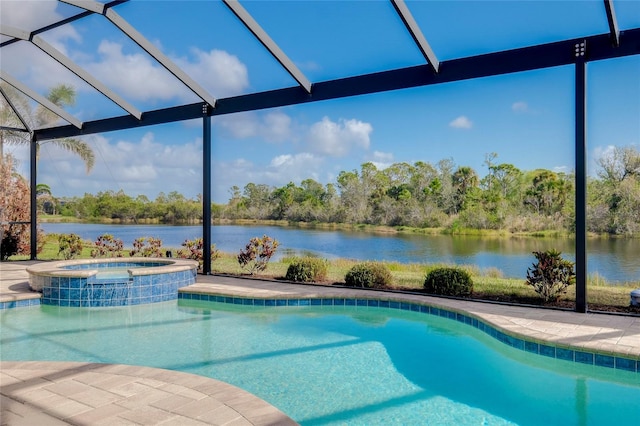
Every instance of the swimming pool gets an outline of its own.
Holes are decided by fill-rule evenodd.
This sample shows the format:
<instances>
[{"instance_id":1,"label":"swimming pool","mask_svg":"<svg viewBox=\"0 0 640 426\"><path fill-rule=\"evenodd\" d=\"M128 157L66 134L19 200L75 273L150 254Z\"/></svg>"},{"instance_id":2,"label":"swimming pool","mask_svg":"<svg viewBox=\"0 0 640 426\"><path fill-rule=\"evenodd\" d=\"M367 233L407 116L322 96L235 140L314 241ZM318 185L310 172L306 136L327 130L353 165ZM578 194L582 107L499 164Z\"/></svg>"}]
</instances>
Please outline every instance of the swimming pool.
<instances>
[{"instance_id":1,"label":"swimming pool","mask_svg":"<svg viewBox=\"0 0 640 426\"><path fill-rule=\"evenodd\" d=\"M535 355L503 344L473 326L445 318L407 310L362 306L281 306L265 307L182 299L177 302L97 309L46 306L6 310L0 313L2 360L66 360L144 365L194 373L222 380L245 389L279 408L303 425L336 424L618 424L636 424L640 413L640 374Z\"/></svg>"}]
</instances>

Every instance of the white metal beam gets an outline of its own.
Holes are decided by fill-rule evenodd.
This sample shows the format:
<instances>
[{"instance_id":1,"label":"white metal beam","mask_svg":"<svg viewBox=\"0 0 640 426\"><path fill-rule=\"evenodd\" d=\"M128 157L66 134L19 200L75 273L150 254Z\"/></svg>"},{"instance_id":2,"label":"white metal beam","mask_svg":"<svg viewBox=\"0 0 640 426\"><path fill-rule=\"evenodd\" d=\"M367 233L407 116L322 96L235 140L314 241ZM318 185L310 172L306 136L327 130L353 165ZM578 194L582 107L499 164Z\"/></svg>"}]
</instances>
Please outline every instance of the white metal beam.
<instances>
[{"instance_id":1,"label":"white metal beam","mask_svg":"<svg viewBox=\"0 0 640 426\"><path fill-rule=\"evenodd\" d=\"M7 36L29 41L31 36L31 33L27 31L7 25L3 24L0 28L0 34Z\"/></svg>"},{"instance_id":2,"label":"white metal beam","mask_svg":"<svg viewBox=\"0 0 640 426\"><path fill-rule=\"evenodd\" d=\"M62 65L115 103L130 114L140 120L142 116L142 112L137 109L121 97L115 93L83 69L62 53L39 36L34 36L27 31L9 26L3 25L0 29L0 34L17 38L24 40L29 41Z\"/></svg>"},{"instance_id":3,"label":"white metal beam","mask_svg":"<svg viewBox=\"0 0 640 426\"><path fill-rule=\"evenodd\" d=\"M0 93L7 103L13 112L22 124L24 127L24 129L15 129L4 126L2 126L2 130L15 130L26 131L31 132L32 130L20 113L13 103L9 96L4 90L0 84Z\"/></svg>"},{"instance_id":4,"label":"white metal beam","mask_svg":"<svg viewBox=\"0 0 640 426\"><path fill-rule=\"evenodd\" d=\"M616 17L614 6L612 0L604 0L605 7L612 40L614 44L614 46L618 47L620 43L620 33Z\"/></svg>"},{"instance_id":5,"label":"white metal beam","mask_svg":"<svg viewBox=\"0 0 640 426\"><path fill-rule=\"evenodd\" d=\"M311 93L311 83L298 68L286 55L237 0L223 0L228 7L253 34L274 57L301 86L309 93Z\"/></svg>"},{"instance_id":6,"label":"white metal beam","mask_svg":"<svg viewBox=\"0 0 640 426\"><path fill-rule=\"evenodd\" d=\"M50 56L70 71L79 77L130 114L140 120L142 116L142 112L137 109L90 74L75 63L73 61L44 40L39 35L32 38L32 43Z\"/></svg>"},{"instance_id":7,"label":"white metal beam","mask_svg":"<svg viewBox=\"0 0 640 426\"><path fill-rule=\"evenodd\" d=\"M103 15L106 8L104 4L96 1L90 0L60 0L61 2L69 4L83 9L92 12Z\"/></svg>"},{"instance_id":8,"label":"white metal beam","mask_svg":"<svg viewBox=\"0 0 640 426\"><path fill-rule=\"evenodd\" d=\"M430 66L435 73L438 73L440 64L438 60L423 34L419 26L413 17L407 6L403 0L391 0L394 7L420 50Z\"/></svg>"},{"instance_id":9,"label":"white metal beam","mask_svg":"<svg viewBox=\"0 0 640 426\"><path fill-rule=\"evenodd\" d=\"M83 123L75 117L44 97L27 87L3 70L0 70L0 78L21 92L68 122L77 128L82 130Z\"/></svg>"},{"instance_id":10,"label":"white metal beam","mask_svg":"<svg viewBox=\"0 0 640 426\"><path fill-rule=\"evenodd\" d=\"M119 29L140 47L198 96L212 107L215 107L216 99L205 89L184 72L181 68L172 61L165 55L152 43L148 40L123 18L119 15L111 8L107 8L104 4L91 0L59 0L61 1L89 11L92 11L103 15L114 25Z\"/></svg>"}]
</instances>

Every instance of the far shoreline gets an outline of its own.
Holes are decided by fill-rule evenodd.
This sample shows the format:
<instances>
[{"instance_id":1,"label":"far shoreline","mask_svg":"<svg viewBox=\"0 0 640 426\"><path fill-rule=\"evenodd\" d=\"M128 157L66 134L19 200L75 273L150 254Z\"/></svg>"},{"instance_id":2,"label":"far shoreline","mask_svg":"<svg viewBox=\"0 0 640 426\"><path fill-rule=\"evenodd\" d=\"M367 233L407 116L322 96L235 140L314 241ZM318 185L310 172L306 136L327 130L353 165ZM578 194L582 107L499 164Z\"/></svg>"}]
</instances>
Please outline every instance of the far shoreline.
<instances>
[{"instance_id":1,"label":"far shoreline","mask_svg":"<svg viewBox=\"0 0 640 426\"><path fill-rule=\"evenodd\" d=\"M304 222L294 222L283 220L253 219L212 219L212 226L226 225L249 226L272 226L322 230L357 232L376 234L442 235L471 236L490 238L562 238L571 239L575 238L575 234L567 231L559 231L555 230L539 231L514 232L504 229L499 230L485 229L459 228L454 230L442 227L434 228L422 228L403 226L394 226L363 224ZM165 223L157 219L142 219L138 220L103 218L92 220L85 220L71 217L46 215L37 219L39 223L97 224L112 225L148 225L171 226L202 226L202 221L170 223ZM629 239L640 238L640 236L623 236L607 234L588 233L587 238L604 239Z\"/></svg>"}]
</instances>

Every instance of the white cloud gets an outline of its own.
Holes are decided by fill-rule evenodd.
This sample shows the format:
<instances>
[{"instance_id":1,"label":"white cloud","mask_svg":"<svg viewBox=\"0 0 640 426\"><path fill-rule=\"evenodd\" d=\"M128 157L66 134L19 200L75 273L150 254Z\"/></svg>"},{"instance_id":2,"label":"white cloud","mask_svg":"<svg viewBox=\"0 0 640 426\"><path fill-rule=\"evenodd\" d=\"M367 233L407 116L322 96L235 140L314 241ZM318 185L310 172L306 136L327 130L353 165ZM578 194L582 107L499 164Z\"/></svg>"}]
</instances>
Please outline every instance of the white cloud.
<instances>
[{"instance_id":1,"label":"white cloud","mask_svg":"<svg viewBox=\"0 0 640 426\"><path fill-rule=\"evenodd\" d=\"M341 119L337 122L333 122L326 115L321 121L313 124L310 128L307 137L307 144L310 151L334 157L344 157L354 148L358 148L366 150L370 147L370 135L373 130L372 125L355 119Z\"/></svg>"},{"instance_id":2,"label":"white cloud","mask_svg":"<svg viewBox=\"0 0 640 426\"><path fill-rule=\"evenodd\" d=\"M587 175L595 175L600 169L601 171L601 166L598 164L600 160L609 156L612 155L616 148L616 146L612 145L605 146L597 146L592 149L590 158L587 165Z\"/></svg>"},{"instance_id":3,"label":"white cloud","mask_svg":"<svg viewBox=\"0 0 640 426\"><path fill-rule=\"evenodd\" d=\"M131 102L140 101L163 101L177 99L183 102L196 102L199 98L152 58L143 52L125 53L121 44L105 40L100 43L97 50L99 56L97 60L79 51L69 54L61 38L55 39L47 36L47 41L66 54L73 57L76 62L99 81ZM205 52L195 49L191 58L180 58L175 61L187 74L205 88L212 96L219 98L242 93L249 86L247 68L234 56L222 51ZM46 90L54 85L63 83L73 85L78 91L93 89L69 71L35 47L25 41L3 48L3 65L7 64L7 71L27 84L40 90ZM69 39L72 35L66 34L64 39Z\"/></svg>"},{"instance_id":4,"label":"white cloud","mask_svg":"<svg viewBox=\"0 0 640 426\"><path fill-rule=\"evenodd\" d=\"M202 192L202 142L199 138L183 144L163 144L157 141L153 132L148 132L137 140L109 138L101 135L88 136L84 138L94 149L96 160L94 168L89 174L85 173L84 165L78 157L49 143L44 144L41 149L37 181L49 184L55 196L60 197L81 195L85 193L95 194L101 191L122 189L132 197L143 194L152 199L162 192L178 191L191 199ZM226 161L214 161L212 168L212 195L215 202L226 202L229 198L229 188L236 185L242 188L249 182L265 184L278 187L294 181L298 186L302 180L309 178L322 182L332 181L326 166L326 157L304 152L295 154L283 154L275 156L263 163L243 158ZM28 176L28 150L21 148L13 148L14 153L22 160L20 172Z\"/></svg>"},{"instance_id":5,"label":"white cloud","mask_svg":"<svg viewBox=\"0 0 640 426\"><path fill-rule=\"evenodd\" d=\"M191 91L148 55L141 53L124 53L122 44L103 40L97 49L101 60L85 65L86 69L100 80L120 93L126 93L127 98L140 101L178 99L185 101L194 101L198 98ZM212 50L208 52L193 48L190 57L183 57L175 59L176 64L209 92L212 96L219 98L242 93L249 85L247 68L237 57L220 50Z\"/></svg>"},{"instance_id":6,"label":"white cloud","mask_svg":"<svg viewBox=\"0 0 640 426\"><path fill-rule=\"evenodd\" d=\"M263 114L256 112L246 112L216 117L216 125L221 126L232 138L241 139L255 137L259 137L269 142L282 142L294 138L292 127L292 118L286 114L279 111L274 111Z\"/></svg>"},{"instance_id":7,"label":"white cloud","mask_svg":"<svg viewBox=\"0 0 640 426\"><path fill-rule=\"evenodd\" d=\"M332 177L326 170L324 158L309 153L300 153L296 154L284 154L274 157L266 164L258 164L243 158L228 162L214 162L213 168L214 194L214 199L219 202L226 202L229 198L229 188L235 184L242 189L248 182L259 183L277 187L293 182L299 185L302 180L310 178L320 182L332 181Z\"/></svg>"},{"instance_id":8,"label":"white cloud","mask_svg":"<svg viewBox=\"0 0 640 426\"><path fill-rule=\"evenodd\" d=\"M291 138L291 130L292 120L290 116L281 112L270 112L264 118L263 134L265 138L270 141L282 141Z\"/></svg>"},{"instance_id":9,"label":"white cloud","mask_svg":"<svg viewBox=\"0 0 640 426\"><path fill-rule=\"evenodd\" d=\"M303 180L310 178L318 180L322 170L323 159L316 156L310 153L300 153L295 155L281 155L273 158L266 171L265 175L272 184L283 185L289 182L294 182L298 184Z\"/></svg>"},{"instance_id":10,"label":"white cloud","mask_svg":"<svg viewBox=\"0 0 640 426\"><path fill-rule=\"evenodd\" d=\"M167 144L156 139L157 132L150 131L136 138L116 135L91 135L83 138L94 148L96 163L93 171L87 176L82 162L78 157L47 143L42 147L38 180L50 185L57 197L81 195L86 192L95 194L101 191L122 189L132 197L142 193L153 199L160 192L178 191L188 197L193 197L202 191L202 140L197 137L185 143L181 141ZM282 151L269 158L249 156L228 161L214 160L212 171L212 194L215 202L226 202L229 198L229 188L236 185L242 188L249 182L265 184L278 187L293 182L299 185L302 180L309 178L325 183L335 180L335 174L346 166L335 163L334 156L358 149L367 150L370 144L369 135L372 130L371 125L354 119L332 122L327 117L308 128L293 125L291 117L281 112L274 111L261 116L247 114L243 120L259 119L251 132L261 131L273 138L287 138L290 142L295 136L295 131L302 133L301 139L314 136L313 143L328 142L329 146L319 152L304 151L298 152ZM360 158L372 160L381 169L392 163L394 155L385 152L376 151ZM28 149L19 155L23 161L23 173L28 175ZM291 149L302 148L303 144L290 144Z\"/></svg>"},{"instance_id":11,"label":"white cloud","mask_svg":"<svg viewBox=\"0 0 640 426\"><path fill-rule=\"evenodd\" d=\"M2 48L2 66L4 70L29 86L42 92L56 84L72 84L76 87L81 80L67 70L61 65L27 41L20 41ZM0 26L9 26L28 31L32 31L64 18L60 14L56 13L57 1L53 0L31 1L13 1L1 0L0 5ZM72 25L65 25L39 35L63 53L68 54L64 42L70 41L81 42L81 37ZM2 36L2 42L9 38Z\"/></svg>"},{"instance_id":12,"label":"white cloud","mask_svg":"<svg viewBox=\"0 0 640 426\"><path fill-rule=\"evenodd\" d=\"M592 157L594 161L598 161L602 158L609 156L615 151L616 147L613 145L609 145L607 146L603 146L605 147L599 146L595 147L592 152Z\"/></svg>"},{"instance_id":13,"label":"white cloud","mask_svg":"<svg viewBox=\"0 0 640 426\"><path fill-rule=\"evenodd\" d=\"M377 161L392 162L394 157L393 153L387 153L379 151L374 151L372 157L375 161Z\"/></svg>"},{"instance_id":14,"label":"white cloud","mask_svg":"<svg viewBox=\"0 0 640 426\"><path fill-rule=\"evenodd\" d=\"M321 67L317 62L313 61L305 61L307 62L303 62L297 63L297 64L300 69L304 71L316 71L321 70Z\"/></svg>"},{"instance_id":15,"label":"white cloud","mask_svg":"<svg viewBox=\"0 0 640 426\"><path fill-rule=\"evenodd\" d=\"M357 149L368 151L371 142L370 138L373 128L371 124L355 119L341 119L335 122L326 117L308 127L294 121L289 115L279 111L275 111L264 114L259 112L248 112L216 117L215 124L221 128L229 136L236 139L257 138L269 142L291 142L299 145L300 151L308 151L322 156L343 157Z\"/></svg>"},{"instance_id":16,"label":"white cloud","mask_svg":"<svg viewBox=\"0 0 640 426\"><path fill-rule=\"evenodd\" d=\"M269 165L270 168L274 169L278 169L283 167L292 168L297 168L304 167L308 166L308 162L315 161L319 159L312 154L308 153L300 153L295 155L287 154L277 156L272 159Z\"/></svg>"},{"instance_id":17,"label":"white cloud","mask_svg":"<svg viewBox=\"0 0 640 426\"><path fill-rule=\"evenodd\" d=\"M94 193L101 191L122 189L130 196L144 194L153 198L160 192L178 191L188 197L193 197L202 191L202 143L200 139L177 145L164 145L156 141L153 133L148 132L139 141L125 140L112 140L100 135L87 136L83 139L93 147L96 159L94 168L89 174L85 173L84 164L75 155L47 143L43 145L40 152L39 173L39 181L49 184L56 196L72 196L87 192Z\"/></svg>"},{"instance_id":18,"label":"white cloud","mask_svg":"<svg viewBox=\"0 0 640 426\"><path fill-rule=\"evenodd\" d=\"M284 154L286 155L281 155L276 157L271 160L270 166L275 167L287 166L287 163L291 164L293 159L293 156L289 154Z\"/></svg>"},{"instance_id":19,"label":"white cloud","mask_svg":"<svg viewBox=\"0 0 640 426\"><path fill-rule=\"evenodd\" d=\"M518 101L513 103L511 109L515 112L524 113L522 112L527 112L529 111L529 107L527 103L523 101Z\"/></svg>"},{"instance_id":20,"label":"white cloud","mask_svg":"<svg viewBox=\"0 0 640 426\"><path fill-rule=\"evenodd\" d=\"M214 97L219 98L241 94L249 85L248 71L245 65L235 56L230 54L225 51L214 49L208 52L195 48L191 48L191 58L179 58L175 60L176 64L180 66L186 73L208 90Z\"/></svg>"},{"instance_id":21,"label":"white cloud","mask_svg":"<svg viewBox=\"0 0 640 426\"><path fill-rule=\"evenodd\" d=\"M460 116L455 119L449 123L449 126L455 128L468 129L472 128L472 123L470 119L468 117L464 116Z\"/></svg>"},{"instance_id":22,"label":"white cloud","mask_svg":"<svg viewBox=\"0 0 640 426\"><path fill-rule=\"evenodd\" d=\"M29 31L32 31L51 23L55 20L62 19L62 16L55 12L58 2L54 0L28 1L2 0L0 4L2 11L0 15L0 25L7 25Z\"/></svg>"},{"instance_id":23,"label":"white cloud","mask_svg":"<svg viewBox=\"0 0 640 426\"><path fill-rule=\"evenodd\" d=\"M370 157L370 161L375 165L378 170L383 170L387 168L393 164L394 157L393 153L386 153L378 151L374 151L372 156Z\"/></svg>"},{"instance_id":24,"label":"white cloud","mask_svg":"<svg viewBox=\"0 0 640 426\"><path fill-rule=\"evenodd\" d=\"M258 130L260 118L258 113L252 112L246 112L244 113L239 113L220 116L215 118L215 125L221 127L225 132L227 134L233 138L238 139L243 139L253 137L259 134Z\"/></svg>"},{"instance_id":25,"label":"white cloud","mask_svg":"<svg viewBox=\"0 0 640 426\"><path fill-rule=\"evenodd\" d=\"M146 101L151 100L166 100L175 98L195 100L195 95L191 94L189 90L176 80L171 74L145 54L139 53L127 54L123 53L121 44L103 40L98 47L99 61L85 64L85 69L99 80L118 93L125 94L128 100Z\"/></svg>"},{"instance_id":26,"label":"white cloud","mask_svg":"<svg viewBox=\"0 0 640 426\"><path fill-rule=\"evenodd\" d=\"M42 95L46 95L47 91L51 88L57 85L62 84L70 85L78 90L90 87L83 81L49 56L33 45L25 41L21 41L2 48L2 66L5 71L21 82Z\"/></svg>"},{"instance_id":27,"label":"white cloud","mask_svg":"<svg viewBox=\"0 0 640 426\"><path fill-rule=\"evenodd\" d=\"M129 51L113 40L103 39L96 48L82 45L83 40L73 23L53 29L42 34L44 39L73 60L97 79L132 103L136 101L157 101L178 100L182 102L197 102L199 98L160 64L140 49ZM186 56L171 59L215 98L241 94L250 86L247 67L235 56L221 50L204 51L193 47ZM63 83L73 85L79 91L94 90L85 83L41 51L24 40L2 48L3 69L28 85L42 92L55 85ZM63 18L57 11L59 4L56 0L23 1L13 1L1 0L0 23L31 31Z\"/></svg>"},{"instance_id":28,"label":"white cloud","mask_svg":"<svg viewBox=\"0 0 640 426\"><path fill-rule=\"evenodd\" d=\"M70 25L65 25L46 32L42 34L42 38L62 53L69 56L69 54L65 43L71 41L78 43L82 43L82 36L76 31L74 27Z\"/></svg>"}]
</instances>

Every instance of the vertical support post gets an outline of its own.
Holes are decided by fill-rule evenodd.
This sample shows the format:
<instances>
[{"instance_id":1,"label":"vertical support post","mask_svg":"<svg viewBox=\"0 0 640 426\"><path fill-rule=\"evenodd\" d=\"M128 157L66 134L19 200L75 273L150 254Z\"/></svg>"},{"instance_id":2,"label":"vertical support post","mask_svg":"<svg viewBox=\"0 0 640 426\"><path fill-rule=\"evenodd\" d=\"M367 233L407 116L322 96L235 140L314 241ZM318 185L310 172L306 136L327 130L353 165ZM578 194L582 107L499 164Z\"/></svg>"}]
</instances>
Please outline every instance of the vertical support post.
<instances>
[{"instance_id":1,"label":"vertical support post","mask_svg":"<svg viewBox=\"0 0 640 426\"><path fill-rule=\"evenodd\" d=\"M210 275L211 271L211 182L211 118L208 114L203 117L203 258L204 262L203 267L203 274ZM209 107L205 104L202 111L206 114Z\"/></svg>"},{"instance_id":2,"label":"vertical support post","mask_svg":"<svg viewBox=\"0 0 640 426\"><path fill-rule=\"evenodd\" d=\"M575 220L576 246L575 250L576 266L576 312L586 313L587 309L587 281L586 218L586 190L587 184L586 161L587 124L586 117L586 82L587 78L585 57L586 49L586 41L576 44L575 81Z\"/></svg>"},{"instance_id":3,"label":"vertical support post","mask_svg":"<svg viewBox=\"0 0 640 426\"><path fill-rule=\"evenodd\" d=\"M37 181L37 142L35 137L35 133L31 132L30 137L30 260L36 260L37 256L37 195L36 191Z\"/></svg>"}]
</instances>

